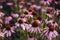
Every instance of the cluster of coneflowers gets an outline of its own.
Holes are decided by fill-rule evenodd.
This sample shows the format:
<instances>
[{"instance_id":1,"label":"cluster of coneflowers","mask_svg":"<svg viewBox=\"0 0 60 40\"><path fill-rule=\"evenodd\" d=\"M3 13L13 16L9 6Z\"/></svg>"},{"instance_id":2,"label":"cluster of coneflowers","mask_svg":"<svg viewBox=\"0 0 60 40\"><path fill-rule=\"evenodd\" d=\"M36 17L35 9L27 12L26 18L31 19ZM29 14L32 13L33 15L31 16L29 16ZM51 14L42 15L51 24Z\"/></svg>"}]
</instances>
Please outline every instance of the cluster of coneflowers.
<instances>
[{"instance_id":1,"label":"cluster of coneflowers","mask_svg":"<svg viewBox=\"0 0 60 40\"><path fill-rule=\"evenodd\" d=\"M41 0L40 3L38 5L34 3L34 0L33 1L31 0L31 2L26 2L24 0L21 0L21 1L18 0L17 2L19 3L16 4L13 1L9 1L5 3L5 6L4 5L0 6L0 35L1 37L11 37L13 33L17 33L15 31L18 28L22 28L23 31L26 31L29 32L31 34L28 36L27 40L37 40L37 38L34 37L33 35L31 35L32 33L36 33L37 34L37 33L40 33L40 37L43 39L46 38L46 40L52 40L53 38L56 38L57 36L59 36L58 32L56 31L56 28L60 28L59 24L56 21L54 18L58 18L58 20L57 21L59 22L59 18L60 18L60 10L55 10L54 7L50 6L50 3L53 1L47 0L47 1ZM12 10L13 6L16 6L16 7L19 6L19 8L18 8L19 10L16 10L16 9ZM58 4L58 2L54 2ZM44 25L41 27L42 24ZM24 6L26 4L27 6ZM7 6L9 9L7 9ZM6 11L7 13L4 12ZM9 9L11 9L10 11ZM1 2L4 3L4 2ZM16 5L18 5L16 6ZM27 6L29 6L27 7ZM2 10L4 10L2 11ZM40 12L40 11L42 11ZM12 8L11 8L12 7ZM9 10L9 11L8 10ZM8 11L8 12L7 11ZM10 12L10 13L9 13ZM37 36L38 36L38 35Z\"/></svg>"}]
</instances>

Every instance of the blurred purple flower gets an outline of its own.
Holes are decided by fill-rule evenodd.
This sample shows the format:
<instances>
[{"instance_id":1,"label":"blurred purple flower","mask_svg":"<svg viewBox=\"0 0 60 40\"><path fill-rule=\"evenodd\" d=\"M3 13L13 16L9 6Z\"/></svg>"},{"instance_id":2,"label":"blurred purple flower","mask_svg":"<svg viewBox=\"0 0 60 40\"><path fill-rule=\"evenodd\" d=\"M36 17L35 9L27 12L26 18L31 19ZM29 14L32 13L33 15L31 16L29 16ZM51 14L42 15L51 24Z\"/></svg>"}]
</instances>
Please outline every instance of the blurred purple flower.
<instances>
[{"instance_id":1,"label":"blurred purple flower","mask_svg":"<svg viewBox=\"0 0 60 40\"><path fill-rule=\"evenodd\" d=\"M4 27L3 31L6 36L6 37L10 37L12 33L16 33L14 31L14 26L9 27L9 26L5 28Z\"/></svg>"},{"instance_id":2,"label":"blurred purple flower","mask_svg":"<svg viewBox=\"0 0 60 40\"><path fill-rule=\"evenodd\" d=\"M10 16L6 16L5 19L5 24L9 24L9 23L12 19L12 17Z\"/></svg>"},{"instance_id":3,"label":"blurred purple flower","mask_svg":"<svg viewBox=\"0 0 60 40\"><path fill-rule=\"evenodd\" d=\"M38 26L38 22L35 20L33 22L32 20L32 25L28 30L28 32L32 32L31 33L33 32L35 33L39 32L39 33L43 30Z\"/></svg>"},{"instance_id":4,"label":"blurred purple flower","mask_svg":"<svg viewBox=\"0 0 60 40\"><path fill-rule=\"evenodd\" d=\"M56 38L54 37L58 36L58 32L54 29L54 27L50 25L50 27L45 27L43 32L41 33L41 37L44 38L45 36L48 40L52 40L52 38Z\"/></svg>"}]
</instances>

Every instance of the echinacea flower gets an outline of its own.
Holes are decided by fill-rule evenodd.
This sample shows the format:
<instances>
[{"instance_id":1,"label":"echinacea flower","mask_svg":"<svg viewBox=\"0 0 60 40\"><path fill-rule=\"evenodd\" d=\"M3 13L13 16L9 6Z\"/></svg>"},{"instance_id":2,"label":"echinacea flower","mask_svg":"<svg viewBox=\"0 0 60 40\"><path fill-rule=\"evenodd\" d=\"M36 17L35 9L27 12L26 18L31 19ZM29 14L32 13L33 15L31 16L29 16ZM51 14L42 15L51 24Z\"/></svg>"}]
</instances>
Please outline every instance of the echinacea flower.
<instances>
[{"instance_id":1,"label":"echinacea flower","mask_svg":"<svg viewBox=\"0 0 60 40\"><path fill-rule=\"evenodd\" d=\"M24 29L22 30L28 30L32 25L26 22L22 24L21 23L21 27Z\"/></svg>"},{"instance_id":2,"label":"echinacea flower","mask_svg":"<svg viewBox=\"0 0 60 40\"><path fill-rule=\"evenodd\" d=\"M28 24L21 19L19 19L17 23L15 23L16 28L19 27L21 27L24 31L26 28L26 30L32 25Z\"/></svg>"},{"instance_id":3,"label":"echinacea flower","mask_svg":"<svg viewBox=\"0 0 60 40\"><path fill-rule=\"evenodd\" d=\"M12 27L9 25L7 25L7 27L3 29L3 31L6 36L7 37L9 37L13 34L11 33L16 33L14 31L14 27Z\"/></svg>"},{"instance_id":4,"label":"echinacea flower","mask_svg":"<svg viewBox=\"0 0 60 40\"><path fill-rule=\"evenodd\" d=\"M23 24L23 20L21 19L19 19L15 24L16 27L14 28L21 27L21 24Z\"/></svg>"},{"instance_id":5,"label":"echinacea flower","mask_svg":"<svg viewBox=\"0 0 60 40\"><path fill-rule=\"evenodd\" d=\"M53 20L47 20L46 18L45 22L46 24L50 24L54 26L54 27L58 27L58 24Z\"/></svg>"},{"instance_id":6,"label":"echinacea flower","mask_svg":"<svg viewBox=\"0 0 60 40\"><path fill-rule=\"evenodd\" d=\"M4 19L5 24L9 24L9 23L12 19L12 17L8 15L6 15L5 20Z\"/></svg>"},{"instance_id":7,"label":"echinacea flower","mask_svg":"<svg viewBox=\"0 0 60 40\"><path fill-rule=\"evenodd\" d=\"M50 18L53 18L55 16L54 11L55 10L51 7L48 7L45 15L46 15Z\"/></svg>"},{"instance_id":8,"label":"echinacea flower","mask_svg":"<svg viewBox=\"0 0 60 40\"><path fill-rule=\"evenodd\" d=\"M32 12L27 11L29 12L25 11L23 15L23 16L31 18L30 17L34 18L32 17L34 16L30 14L32 14Z\"/></svg>"},{"instance_id":9,"label":"echinacea flower","mask_svg":"<svg viewBox=\"0 0 60 40\"><path fill-rule=\"evenodd\" d=\"M18 18L19 16L19 15L15 9L11 14L12 17L14 18Z\"/></svg>"},{"instance_id":10,"label":"echinacea flower","mask_svg":"<svg viewBox=\"0 0 60 40\"><path fill-rule=\"evenodd\" d=\"M19 20L17 24L16 22L16 26L19 27L21 27L24 31L25 29L25 22L24 24L23 20Z\"/></svg>"},{"instance_id":11,"label":"echinacea flower","mask_svg":"<svg viewBox=\"0 0 60 40\"><path fill-rule=\"evenodd\" d=\"M48 40L52 40L52 38L56 38L54 37L58 36L58 32L54 29L54 26L50 25L47 27L46 26L44 30L41 34L41 37L44 38L45 36Z\"/></svg>"},{"instance_id":12,"label":"echinacea flower","mask_svg":"<svg viewBox=\"0 0 60 40\"><path fill-rule=\"evenodd\" d=\"M40 33L41 32L41 28L39 28L38 23L35 19L32 23L32 25L27 31L32 33L32 32L36 33L39 32Z\"/></svg>"},{"instance_id":13,"label":"echinacea flower","mask_svg":"<svg viewBox=\"0 0 60 40\"><path fill-rule=\"evenodd\" d=\"M18 18L18 22L20 19L24 22L26 22L26 20L25 16L22 16Z\"/></svg>"}]
</instances>

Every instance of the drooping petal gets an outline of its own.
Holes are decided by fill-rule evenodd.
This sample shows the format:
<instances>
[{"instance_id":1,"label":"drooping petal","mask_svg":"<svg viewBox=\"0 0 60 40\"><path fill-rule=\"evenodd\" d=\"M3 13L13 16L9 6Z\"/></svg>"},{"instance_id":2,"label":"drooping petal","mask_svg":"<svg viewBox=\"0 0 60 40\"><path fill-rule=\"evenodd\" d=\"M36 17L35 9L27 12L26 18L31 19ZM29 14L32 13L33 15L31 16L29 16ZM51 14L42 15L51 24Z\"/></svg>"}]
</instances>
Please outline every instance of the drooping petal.
<instances>
[{"instance_id":1,"label":"drooping petal","mask_svg":"<svg viewBox=\"0 0 60 40\"><path fill-rule=\"evenodd\" d=\"M8 36L11 36L11 32L9 30L8 32Z\"/></svg>"}]
</instances>

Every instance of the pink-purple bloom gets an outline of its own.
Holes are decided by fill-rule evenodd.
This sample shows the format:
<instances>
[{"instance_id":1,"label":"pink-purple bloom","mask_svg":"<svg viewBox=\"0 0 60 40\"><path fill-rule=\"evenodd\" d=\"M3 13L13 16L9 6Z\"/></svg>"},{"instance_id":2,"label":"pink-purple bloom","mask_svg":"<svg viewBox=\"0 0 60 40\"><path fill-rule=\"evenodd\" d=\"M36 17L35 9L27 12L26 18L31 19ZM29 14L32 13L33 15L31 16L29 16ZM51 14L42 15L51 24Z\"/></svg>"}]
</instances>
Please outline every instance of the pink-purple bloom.
<instances>
[{"instance_id":1,"label":"pink-purple bloom","mask_svg":"<svg viewBox=\"0 0 60 40\"><path fill-rule=\"evenodd\" d=\"M12 19L12 17L8 15L5 17L5 24L9 24Z\"/></svg>"},{"instance_id":2,"label":"pink-purple bloom","mask_svg":"<svg viewBox=\"0 0 60 40\"><path fill-rule=\"evenodd\" d=\"M11 33L15 33L14 30L14 26L10 26L8 25L7 27L3 29L3 31L6 36L7 37L9 37L13 34Z\"/></svg>"},{"instance_id":3,"label":"pink-purple bloom","mask_svg":"<svg viewBox=\"0 0 60 40\"><path fill-rule=\"evenodd\" d=\"M32 25L28 30L28 32L35 33L39 32L40 33L41 32L41 28L38 26L38 22L35 20L32 21Z\"/></svg>"},{"instance_id":4,"label":"pink-purple bloom","mask_svg":"<svg viewBox=\"0 0 60 40\"><path fill-rule=\"evenodd\" d=\"M52 40L52 38L56 38L58 36L58 32L56 31L52 25L49 25L49 27L45 27L43 32L41 33L41 37L44 38L45 36L48 40Z\"/></svg>"}]
</instances>

